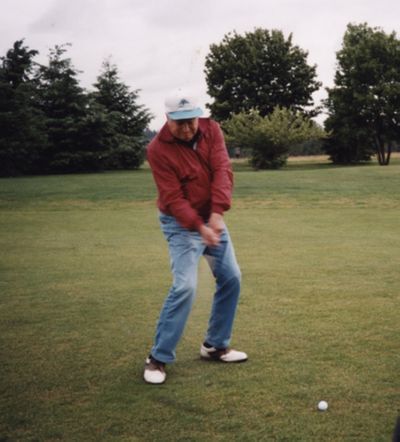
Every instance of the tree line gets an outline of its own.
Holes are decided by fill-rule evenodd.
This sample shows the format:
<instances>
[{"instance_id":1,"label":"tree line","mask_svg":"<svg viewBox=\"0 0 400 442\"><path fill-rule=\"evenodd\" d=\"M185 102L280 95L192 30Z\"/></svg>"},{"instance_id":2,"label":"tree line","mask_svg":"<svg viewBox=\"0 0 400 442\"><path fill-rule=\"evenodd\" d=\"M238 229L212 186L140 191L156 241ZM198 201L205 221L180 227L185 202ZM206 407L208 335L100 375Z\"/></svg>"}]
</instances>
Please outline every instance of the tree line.
<instances>
[{"instance_id":1,"label":"tree line","mask_svg":"<svg viewBox=\"0 0 400 442\"><path fill-rule=\"evenodd\" d=\"M22 40L18 40L1 60L0 67L0 176L31 174L63 173L94 171L109 169L137 169L144 161L146 140L145 131L151 119L150 113L144 106L137 103L139 90L132 91L119 78L117 66L105 61L92 91L87 91L81 87L77 78L78 74L70 59L65 55L68 45L57 46L49 51L47 66L35 62L38 51L29 49Z\"/></svg>"},{"instance_id":2,"label":"tree line","mask_svg":"<svg viewBox=\"0 0 400 442\"><path fill-rule=\"evenodd\" d=\"M228 33L219 44L212 44L206 57L204 70L208 93L213 101L207 105L213 118L220 122L225 133L229 147L246 151L254 168L259 169L283 167L289 154L326 152L333 163L344 164L370 161L375 154L381 165L389 165L391 152L400 142L400 43L394 32L388 34L379 28L372 28L365 24L348 24L337 58L334 86L327 89L328 99L316 107L311 96L323 85L317 79L317 66L307 64L308 52L293 43L291 34L286 38L281 31L258 28L243 35ZM47 66L34 62L38 52L27 47L20 39L0 61L0 176L41 173L58 173L138 168L144 162L146 141L155 133L147 128L152 117L148 109L137 102L139 90L132 91L120 80L117 67L106 60L91 92L79 86L78 73L66 55L68 45L57 46L50 50ZM324 109L328 115L323 128L312 119Z\"/></svg>"},{"instance_id":3,"label":"tree line","mask_svg":"<svg viewBox=\"0 0 400 442\"><path fill-rule=\"evenodd\" d=\"M292 43L292 34L286 39L281 31L260 29L240 35L234 32L226 35L221 43L212 45L206 59L205 70L208 93L214 100L209 106L212 116L221 122L231 145L244 148L250 153L251 163L256 168L278 168L285 164L288 155L300 145L309 146L317 140L322 140L321 148L328 154L332 162L339 164L357 163L370 160L376 154L380 165L389 165L391 150L400 143L400 43L394 32L388 34L378 28L372 28L365 24L349 24L344 35L341 49L337 53L337 62L333 88L327 88L328 97L319 108L315 106L311 95L322 86L317 80L316 67L307 64L307 52ZM328 116L322 129L310 119L320 113L324 106Z\"/></svg>"}]
</instances>

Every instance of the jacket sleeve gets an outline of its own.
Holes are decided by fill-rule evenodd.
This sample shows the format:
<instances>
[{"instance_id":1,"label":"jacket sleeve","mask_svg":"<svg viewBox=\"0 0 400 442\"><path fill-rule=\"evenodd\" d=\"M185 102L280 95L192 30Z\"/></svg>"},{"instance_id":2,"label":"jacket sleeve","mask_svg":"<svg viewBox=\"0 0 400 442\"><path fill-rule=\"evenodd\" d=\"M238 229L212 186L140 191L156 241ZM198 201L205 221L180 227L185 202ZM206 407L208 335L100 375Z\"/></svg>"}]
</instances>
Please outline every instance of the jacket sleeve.
<instances>
[{"instance_id":1,"label":"jacket sleeve","mask_svg":"<svg viewBox=\"0 0 400 442\"><path fill-rule=\"evenodd\" d=\"M171 215L175 217L181 226L190 230L199 230L203 221L184 196L179 179L171 164L169 164L167 159L150 147L147 152L147 156L158 191L158 197L162 207L166 207Z\"/></svg>"},{"instance_id":2,"label":"jacket sleeve","mask_svg":"<svg viewBox=\"0 0 400 442\"><path fill-rule=\"evenodd\" d=\"M216 213L223 214L223 212L229 210L231 206L233 183L233 175L229 158L222 131L218 123L212 121L212 133L213 138L210 155L210 165L213 176L211 190L212 198L211 211Z\"/></svg>"}]
</instances>

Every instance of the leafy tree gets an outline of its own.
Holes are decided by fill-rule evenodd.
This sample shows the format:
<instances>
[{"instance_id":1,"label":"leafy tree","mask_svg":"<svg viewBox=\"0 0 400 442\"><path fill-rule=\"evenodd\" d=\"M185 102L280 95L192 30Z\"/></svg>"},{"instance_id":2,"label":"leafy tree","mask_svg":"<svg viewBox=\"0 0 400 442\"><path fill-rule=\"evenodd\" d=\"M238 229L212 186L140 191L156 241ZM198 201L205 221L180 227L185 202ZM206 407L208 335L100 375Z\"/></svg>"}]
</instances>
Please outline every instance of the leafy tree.
<instances>
[{"instance_id":1,"label":"leafy tree","mask_svg":"<svg viewBox=\"0 0 400 442\"><path fill-rule=\"evenodd\" d=\"M253 110L233 115L230 119L223 123L223 128L226 133L228 144L235 147L240 147L251 152L250 164L256 169L276 169L281 167L286 164L287 158L291 147L306 141L322 139L325 135L324 131L314 122L299 111L295 111L285 108L276 107L271 114L263 117L257 110Z\"/></svg>"},{"instance_id":2,"label":"leafy tree","mask_svg":"<svg viewBox=\"0 0 400 442\"><path fill-rule=\"evenodd\" d=\"M387 34L378 28L372 28L364 24L349 24L345 33L341 50L337 54L338 67L335 76L335 86L329 89L326 103L329 115L324 126L332 133L327 142L326 149L334 163L350 163L370 160L373 153L377 153L380 165L389 165L392 144L400 141L400 42L396 37L396 33Z\"/></svg>"},{"instance_id":3,"label":"leafy tree","mask_svg":"<svg viewBox=\"0 0 400 442\"><path fill-rule=\"evenodd\" d=\"M308 107L313 105L312 95L321 85L316 79L316 66L308 66L307 61L307 52L292 44L292 34L286 39L281 31L277 30L270 31L259 28L253 32L245 33L243 37L235 32L226 34L221 43L210 45L210 53L206 56L205 70L208 93L214 99L213 103L208 105L213 117L220 121L228 119L231 115L257 108L261 116L271 113L276 106L291 108L304 111Z\"/></svg>"},{"instance_id":4,"label":"leafy tree","mask_svg":"<svg viewBox=\"0 0 400 442\"><path fill-rule=\"evenodd\" d=\"M103 64L103 70L95 85L95 90L92 94L92 98L102 110L104 115L104 124L102 130L102 141L105 151L107 152L106 167L116 169L120 169L124 168L135 169L139 167L143 163L145 155L145 145L146 141L144 132L152 117L144 106L137 104L139 90L130 91L129 87L119 80L117 67L106 60Z\"/></svg>"},{"instance_id":5,"label":"leafy tree","mask_svg":"<svg viewBox=\"0 0 400 442\"><path fill-rule=\"evenodd\" d=\"M6 56L0 58L0 175L6 176L37 172L39 158L42 150L46 145L46 136L43 123L43 116L36 106L36 84L33 78L35 67L33 59L39 53L35 50L31 50L25 45L23 40L19 40L14 43L13 48L7 51Z\"/></svg>"}]
</instances>

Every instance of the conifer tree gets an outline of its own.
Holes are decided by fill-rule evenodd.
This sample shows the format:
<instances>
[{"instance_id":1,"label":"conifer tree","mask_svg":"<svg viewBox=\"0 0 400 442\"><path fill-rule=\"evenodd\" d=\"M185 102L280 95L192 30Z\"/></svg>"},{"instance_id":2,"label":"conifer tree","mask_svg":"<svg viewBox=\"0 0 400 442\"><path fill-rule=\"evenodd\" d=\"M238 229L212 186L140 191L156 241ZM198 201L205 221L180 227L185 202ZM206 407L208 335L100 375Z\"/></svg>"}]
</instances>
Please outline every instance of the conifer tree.
<instances>
[{"instance_id":1,"label":"conifer tree","mask_svg":"<svg viewBox=\"0 0 400 442\"><path fill-rule=\"evenodd\" d=\"M103 64L103 68L94 85L95 89L92 94L92 98L102 110L105 125L104 123L102 134L104 149L107 153L106 167L114 169L123 168L136 169L143 163L145 155L145 146L146 140L144 132L152 117L149 112L144 106L137 103L139 90L131 91L128 86L120 80L117 67L106 60Z\"/></svg>"},{"instance_id":2,"label":"conifer tree","mask_svg":"<svg viewBox=\"0 0 400 442\"><path fill-rule=\"evenodd\" d=\"M67 45L61 45L50 50L48 66L41 66L38 75L40 98L40 107L46 118L46 126L49 142L48 148L44 157L42 167L43 171L62 172L70 172L92 170L97 153L92 151L92 146L86 144L85 139L82 134L85 128L86 111L88 106L88 99L77 78L78 73L73 66L70 59L64 57Z\"/></svg>"},{"instance_id":3,"label":"conifer tree","mask_svg":"<svg viewBox=\"0 0 400 442\"><path fill-rule=\"evenodd\" d=\"M39 162L40 157L47 144L47 140L42 112L36 107L37 95L37 85L34 79L35 65L33 59L39 53L24 46L24 40L19 40L14 43L13 48L9 49L5 56L0 58L0 176L9 176L30 173L36 173L40 171Z\"/></svg>"}]
</instances>

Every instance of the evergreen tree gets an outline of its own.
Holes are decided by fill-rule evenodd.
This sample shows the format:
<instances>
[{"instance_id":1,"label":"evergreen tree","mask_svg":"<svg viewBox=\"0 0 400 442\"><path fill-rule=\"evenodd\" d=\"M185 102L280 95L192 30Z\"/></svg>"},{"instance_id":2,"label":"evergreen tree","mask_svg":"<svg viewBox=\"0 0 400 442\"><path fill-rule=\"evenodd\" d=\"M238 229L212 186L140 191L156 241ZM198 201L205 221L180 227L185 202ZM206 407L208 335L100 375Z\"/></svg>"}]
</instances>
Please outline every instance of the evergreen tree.
<instances>
[{"instance_id":1,"label":"evergreen tree","mask_svg":"<svg viewBox=\"0 0 400 442\"><path fill-rule=\"evenodd\" d=\"M46 117L46 124L49 142L48 148L43 159L42 170L49 172L68 172L97 170L98 166L100 153L91 145L87 143L89 127L93 119L87 112L89 104L87 96L79 84L77 77L78 73L73 67L70 59L63 56L66 51L66 44L50 50L48 66L41 66L38 78L40 86L40 107Z\"/></svg>"},{"instance_id":2,"label":"evergreen tree","mask_svg":"<svg viewBox=\"0 0 400 442\"><path fill-rule=\"evenodd\" d=\"M104 169L138 168L144 160L144 150L146 139L144 132L151 118L146 108L136 103L139 91L132 91L118 79L117 68L106 63L96 85L96 91L89 94L81 87L77 78L78 73L72 65L71 60L64 56L68 45L57 46L50 50L48 66L41 66L32 62L37 52L26 47L21 39L0 60L0 175L5 176L30 173L43 173L89 171Z\"/></svg>"},{"instance_id":3,"label":"evergreen tree","mask_svg":"<svg viewBox=\"0 0 400 442\"><path fill-rule=\"evenodd\" d=\"M8 176L39 172L39 159L47 141L44 124L43 116L36 105L36 97L37 85L33 78L35 67L33 59L39 53L35 50L31 50L25 45L23 40L19 40L14 43L13 48L8 51L5 57L1 57L0 70L0 176Z\"/></svg>"},{"instance_id":4,"label":"evergreen tree","mask_svg":"<svg viewBox=\"0 0 400 442\"><path fill-rule=\"evenodd\" d=\"M145 136L146 143L148 143L156 136L158 132L155 130L151 130L150 128L146 128L144 132L144 136Z\"/></svg>"},{"instance_id":5,"label":"evergreen tree","mask_svg":"<svg viewBox=\"0 0 400 442\"><path fill-rule=\"evenodd\" d=\"M106 167L113 169L136 169L143 163L145 155L145 146L146 140L144 132L152 117L144 106L137 103L139 89L132 91L120 80L117 67L106 60L103 64L103 69L94 85L95 90L92 94L92 98L102 111L104 118L104 124L102 129L101 142L106 152Z\"/></svg>"}]
</instances>

